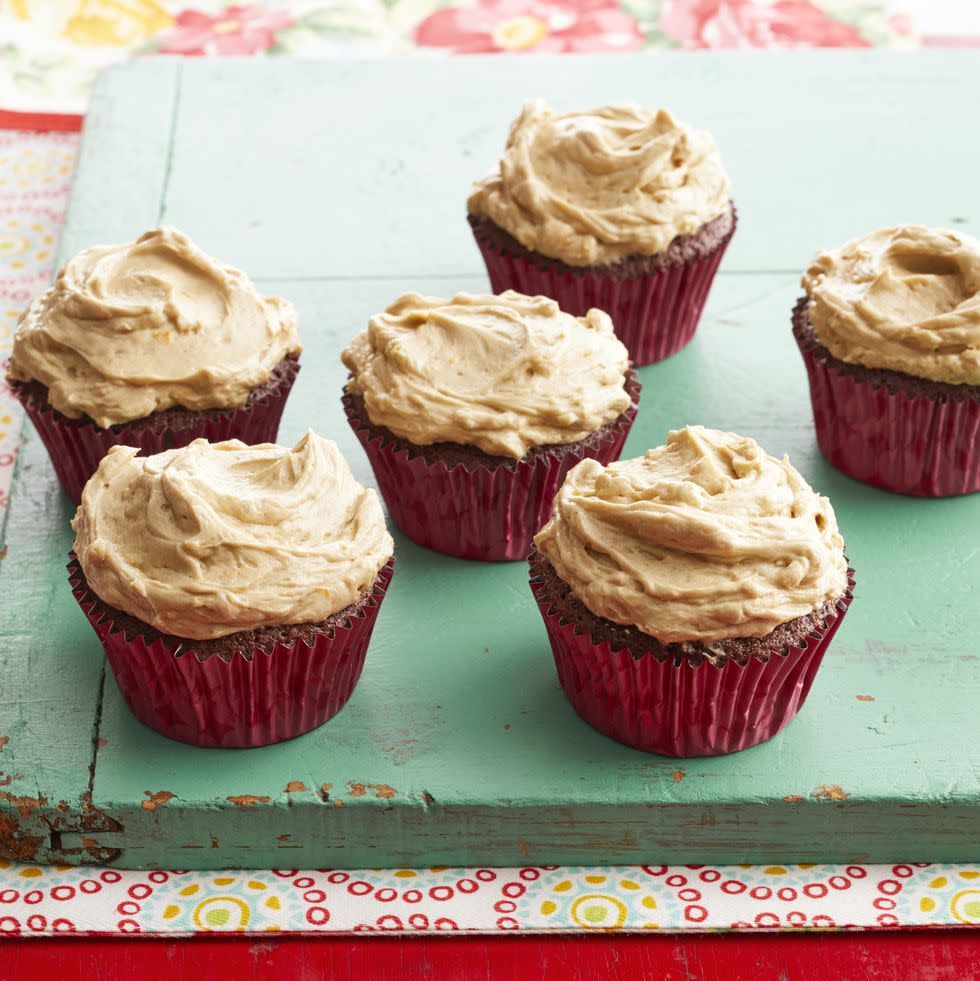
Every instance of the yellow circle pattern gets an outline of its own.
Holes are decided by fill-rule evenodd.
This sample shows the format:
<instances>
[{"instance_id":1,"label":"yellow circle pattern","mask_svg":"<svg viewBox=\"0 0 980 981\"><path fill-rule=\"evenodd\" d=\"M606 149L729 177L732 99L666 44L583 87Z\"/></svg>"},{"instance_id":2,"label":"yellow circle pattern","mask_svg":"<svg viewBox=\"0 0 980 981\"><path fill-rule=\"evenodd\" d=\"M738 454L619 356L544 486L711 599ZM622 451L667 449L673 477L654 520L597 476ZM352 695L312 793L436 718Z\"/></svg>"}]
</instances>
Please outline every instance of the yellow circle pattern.
<instances>
[{"instance_id":1,"label":"yellow circle pattern","mask_svg":"<svg viewBox=\"0 0 980 981\"><path fill-rule=\"evenodd\" d=\"M201 931L242 931L247 929L251 912L248 904L235 896L213 896L196 905L192 915L193 922Z\"/></svg>"},{"instance_id":2,"label":"yellow circle pattern","mask_svg":"<svg viewBox=\"0 0 980 981\"><path fill-rule=\"evenodd\" d=\"M626 905L616 897L596 893L579 896L572 905L570 913L573 923L586 929L615 930L620 929L625 923L628 911Z\"/></svg>"},{"instance_id":3,"label":"yellow circle pattern","mask_svg":"<svg viewBox=\"0 0 980 981\"><path fill-rule=\"evenodd\" d=\"M980 889L973 889L960 890L950 899L950 910L955 919L962 923L974 926L980 925Z\"/></svg>"}]
</instances>

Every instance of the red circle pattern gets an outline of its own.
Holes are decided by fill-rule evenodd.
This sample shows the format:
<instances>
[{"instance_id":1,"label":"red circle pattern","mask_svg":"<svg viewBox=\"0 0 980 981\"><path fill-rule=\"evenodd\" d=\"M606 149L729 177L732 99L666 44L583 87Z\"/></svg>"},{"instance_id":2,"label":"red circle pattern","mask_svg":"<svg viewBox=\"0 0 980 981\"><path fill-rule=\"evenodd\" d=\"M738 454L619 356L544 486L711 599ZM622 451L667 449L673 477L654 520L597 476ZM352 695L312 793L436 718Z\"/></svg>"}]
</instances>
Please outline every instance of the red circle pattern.
<instances>
[{"instance_id":1,"label":"red circle pattern","mask_svg":"<svg viewBox=\"0 0 980 981\"><path fill-rule=\"evenodd\" d=\"M795 884L785 886L787 869L767 870L752 866L744 876L739 870L697 866L644 866L642 871L677 896L676 915L689 925L706 924L751 929L841 927L871 923L885 929L901 925L898 897L928 863L890 865L880 873L858 865L834 868L811 866L812 881L789 879ZM392 931L459 930L456 916L434 915L433 906L453 914L453 905L478 894L487 897L476 900L500 930L521 930L524 913L533 911L539 894L551 888L544 872L555 871L566 877L568 870L531 866L506 870L480 869L432 869L435 879L423 870L397 878L329 869L306 872L276 869L272 874L294 886L302 898L302 913L308 928L342 928L331 921L331 894L359 897L382 908L352 929ZM188 873L158 870L145 873L139 879L112 869L92 870L87 878L35 879L30 890L0 887L0 934L77 932L70 905L117 885L107 909L116 913L112 925L121 933L137 933L148 928L146 901L165 884ZM719 894L736 897L760 912L743 912L744 919L720 924L713 913ZM806 904L825 900L827 906L845 901L835 896L851 891L858 894L847 899L849 912L840 919ZM55 903L69 915L55 916ZM917 879L922 886L928 876Z\"/></svg>"}]
</instances>

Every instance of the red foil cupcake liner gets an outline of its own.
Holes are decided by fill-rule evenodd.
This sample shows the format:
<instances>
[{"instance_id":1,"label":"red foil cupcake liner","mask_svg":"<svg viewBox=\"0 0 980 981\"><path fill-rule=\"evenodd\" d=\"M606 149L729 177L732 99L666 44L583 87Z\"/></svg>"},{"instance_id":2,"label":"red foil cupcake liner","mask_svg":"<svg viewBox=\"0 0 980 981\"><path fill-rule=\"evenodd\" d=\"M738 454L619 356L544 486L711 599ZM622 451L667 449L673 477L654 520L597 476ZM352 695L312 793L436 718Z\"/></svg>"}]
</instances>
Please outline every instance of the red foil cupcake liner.
<instances>
[{"instance_id":1,"label":"red foil cupcake liner","mask_svg":"<svg viewBox=\"0 0 980 981\"><path fill-rule=\"evenodd\" d=\"M92 421L71 419L49 405L38 401L15 383L12 388L43 441L62 487L75 504L79 503L84 486L110 448L116 445L135 446L143 456L185 446L201 436L213 443L236 438L247 444L275 442L283 410L295 377L295 373L266 395L245 406L202 419L194 426L179 429L165 428L155 431L150 427L124 423L110 428L99 427Z\"/></svg>"},{"instance_id":2,"label":"red foil cupcake liner","mask_svg":"<svg viewBox=\"0 0 980 981\"><path fill-rule=\"evenodd\" d=\"M980 401L969 396L959 400L945 396L915 395L874 384L853 374L841 372L794 328L808 376L816 435L822 455L839 471L869 485L892 492L923 497L950 497L980 491Z\"/></svg>"},{"instance_id":3,"label":"red foil cupcake liner","mask_svg":"<svg viewBox=\"0 0 980 981\"><path fill-rule=\"evenodd\" d=\"M522 560L527 557L533 536L551 516L554 497L569 470L586 458L596 459L605 465L619 458L635 417L641 384L634 379L628 390L633 404L603 438L588 447L540 456L492 468L430 462L364 428L345 395L343 402L352 428L365 449L392 519L405 535L419 545L454 557L484 561Z\"/></svg>"},{"instance_id":4,"label":"red foil cupcake liner","mask_svg":"<svg viewBox=\"0 0 980 981\"><path fill-rule=\"evenodd\" d=\"M174 645L159 638L150 643L142 636L131 637L113 622L107 608L85 583L74 555L67 568L74 595L98 635L122 695L135 716L146 725L172 739L201 747L246 748L282 742L318 727L339 712L349 700L360 677L375 621L393 573L394 559L390 559L373 584L371 598L347 619L347 624L317 635L312 648L300 639L290 644L277 643L269 652L257 648L226 661L215 654L203 661L184 645Z\"/></svg>"},{"instance_id":5,"label":"red foil cupcake liner","mask_svg":"<svg viewBox=\"0 0 980 981\"><path fill-rule=\"evenodd\" d=\"M627 348L633 365L641 366L661 361L681 350L693 339L712 283L737 224L734 212L732 230L715 251L703 257L633 278L620 279L586 270L561 271L536 262L530 257L507 254L475 230L475 238L483 256L494 294L510 289L529 295L544 295L556 301L561 309L576 316L584 316L591 307L603 310L612 318L616 334Z\"/></svg>"},{"instance_id":6,"label":"red foil cupcake liner","mask_svg":"<svg viewBox=\"0 0 980 981\"><path fill-rule=\"evenodd\" d=\"M530 582L550 639L560 684L578 715L600 732L620 742L648 752L680 758L720 755L739 751L771 739L797 715L808 694L821 661L853 599L854 571L848 568L848 590L837 604L838 614L825 620L822 628L808 636L806 647L789 646L784 654L764 661L753 657L743 666L731 659L718 666L706 660L694 667L687 661L659 660L648 653L636 658L628 649L612 650L608 642L597 643L590 635L552 611L539 582Z\"/></svg>"}]
</instances>

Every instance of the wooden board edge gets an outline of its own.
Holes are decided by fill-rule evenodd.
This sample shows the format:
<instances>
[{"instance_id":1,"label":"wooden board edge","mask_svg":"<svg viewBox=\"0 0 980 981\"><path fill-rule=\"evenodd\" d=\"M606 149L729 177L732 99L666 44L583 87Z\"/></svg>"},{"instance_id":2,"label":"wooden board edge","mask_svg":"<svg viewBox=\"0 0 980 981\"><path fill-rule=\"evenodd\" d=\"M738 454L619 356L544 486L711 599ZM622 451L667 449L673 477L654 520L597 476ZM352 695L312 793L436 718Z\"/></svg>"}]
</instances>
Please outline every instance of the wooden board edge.
<instances>
[{"instance_id":1,"label":"wooden board edge","mask_svg":"<svg viewBox=\"0 0 980 981\"><path fill-rule=\"evenodd\" d=\"M244 795L222 812L186 804L162 791L148 792L142 807L104 808L114 828L85 834L89 844L112 856L104 861L120 868L345 868L414 868L441 865L476 867L535 865L725 864L870 863L921 860L925 850L930 861L969 862L980 860L980 806L956 803L896 804L809 798L776 806L646 804L579 807L444 807L424 791L398 800L369 797L353 800L310 792L302 803L272 802ZM80 833L60 835L65 862L86 861L86 845Z\"/></svg>"}]
</instances>

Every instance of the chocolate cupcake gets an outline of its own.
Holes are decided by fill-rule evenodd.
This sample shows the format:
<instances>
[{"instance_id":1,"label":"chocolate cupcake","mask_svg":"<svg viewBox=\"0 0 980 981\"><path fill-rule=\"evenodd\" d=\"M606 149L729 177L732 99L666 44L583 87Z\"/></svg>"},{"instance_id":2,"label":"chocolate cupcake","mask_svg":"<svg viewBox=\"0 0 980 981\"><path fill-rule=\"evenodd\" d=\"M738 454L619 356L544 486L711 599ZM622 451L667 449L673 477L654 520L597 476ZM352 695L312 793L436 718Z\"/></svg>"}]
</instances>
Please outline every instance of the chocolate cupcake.
<instances>
[{"instance_id":1,"label":"chocolate cupcake","mask_svg":"<svg viewBox=\"0 0 980 981\"><path fill-rule=\"evenodd\" d=\"M17 328L7 379L43 439L63 488L77 504L83 487L111 445L130 445L147 454L184 445L201 436L213 442L235 438L251 444L274 441L285 402L299 368L295 312L287 300L261 296L243 272L209 258L183 234L171 228L157 228L124 245L91 247L75 255L59 273L53 287L30 303Z\"/></svg>"},{"instance_id":2,"label":"chocolate cupcake","mask_svg":"<svg viewBox=\"0 0 980 981\"><path fill-rule=\"evenodd\" d=\"M932 498L980 491L980 241L965 234L916 226L884 228L829 252L820 252L803 275L804 296L793 310L793 330L808 372L817 440L825 458L840 471L877 488Z\"/></svg>"},{"instance_id":3,"label":"chocolate cupcake","mask_svg":"<svg viewBox=\"0 0 980 981\"><path fill-rule=\"evenodd\" d=\"M727 176L712 138L677 121L669 112L625 105L555 115L540 99L529 102L511 128L505 152L497 168L474 186L468 200L469 219L495 291L510 289L553 297L566 311L580 316L593 306L609 313L635 364L642 365L661 360L682 349L693 336L717 268L735 229L736 217Z\"/></svg>"},{"instance_id":4,"label":"chocolate cupcake","mask_svg":"<svg viewBox=\"0 0 980 981\"><path fill-rule=\"evenodd\" d=\"M548 517L555 492L568 470L587 457L608 462L618 457L635 415L640 387L631 370L625 346L615 337L610 317L595 309L578 319L561 311L553 300L507 292L499 296L456 295L450 301L406 293L372 321L341 355L351 373L343 400L351 426L365 448L393 520L414 542L453 556L484 560L526 558L531 538Z\"/></svg>"},{"instance_id":5,"label":"chocolate cupcake","mask_svg":"<svg viewBox=\"0 0 980 981\"><path fill-rule=\"evenodd\" d=\"M830 502L815 493L787 460L770 457L751 439L696 426L669 433L668 442L639 458L603 466L587 459L569 473L555 500L554 515L537 536L530 562L532 588L546 626L562 687L578 714L601 732L640 749L672 756L705 756L741 750L773 737L795 716L805 700L824 653L852 599L853 579Z\"/></svg>"},{"instance_id":6,"label":"chocolate cupcake","mask_svg":"<svg viewBox=\"0 0 980 981\"><path fill-rule=\"evenodd\" d=\"M269 744L294 737L325 722L347 703L360 675L373 626L393 570L393 546L376 493L359 485L334 444L310 432L291 449L267 443L250 447L236 440L213 444L199 438L187 446L143 458L131 447L112 447L86 486L72 526L76 534L69 570L73 592L100 639L123 696L141 722L172 738L200 746L241 747Z\"/></svg>"}]
</instances>

